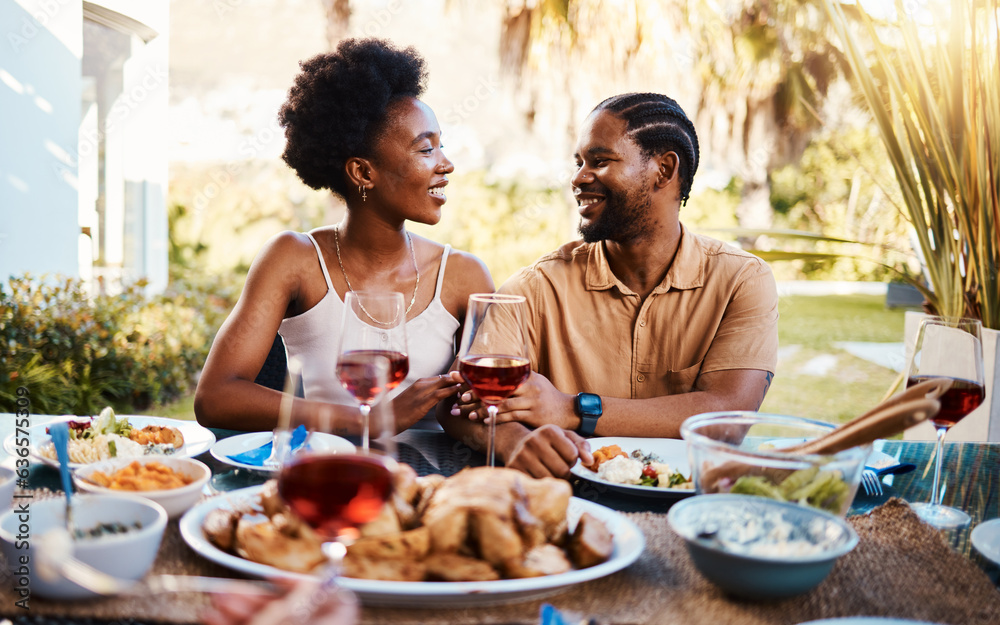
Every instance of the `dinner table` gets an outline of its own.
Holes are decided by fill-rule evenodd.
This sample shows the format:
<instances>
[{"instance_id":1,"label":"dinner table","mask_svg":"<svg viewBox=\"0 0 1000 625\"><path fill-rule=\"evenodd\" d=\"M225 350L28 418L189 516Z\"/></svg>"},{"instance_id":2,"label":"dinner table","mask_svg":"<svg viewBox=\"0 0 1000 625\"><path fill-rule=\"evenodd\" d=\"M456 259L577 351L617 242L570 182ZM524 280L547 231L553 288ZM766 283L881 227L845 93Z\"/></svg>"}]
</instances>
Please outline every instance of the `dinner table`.
<instances>
[{"instance_id":1,"label":"dinner table","mask_svg":"<svg viewBox=\"0 0 1000 625\"><path fill-rule=\"evenodd\" d=\"M875 448L898 461L917 465L913 472L885 477L883 495L868 496L859 488L847 517L859 536L858 546L838 561L829 577L811 592L787 599L759 601L727 595L698 574L682 540L669 527L665 517L678 496L637 496L576 475L570 476L574 497L611 510L640 528L645 545L635 562L609 575L522 598L484 595L452 604L448 597L401 607L363 601L360 623L537 625L542 606L549 603L562 613L566 623L625 624L656 623L673 624L730 623L736 625L794 625L818 620L865 616L957 625L1000 623L1000 567L974 548L969 534L983 522L1000 517L1000 444L984 442L945 442L943 464L944 503L965 510L973 519L967 527L939 531L923 523L906 504L930 500L935 443L929 441L879 440ZM210 601L202 593L68 601L32 598L29 610L18 608L9 580L0 583L0 622L7 618L15 625L98 625L156 623L194 624ZM453 475L465 468L485 465L484 455L440 431L411 429L396 435L399 460L412 466L419 475ZM207 560L181 538L178 519L169 521L153 571L245 579L248 575ZM203 502L262 484L273 476L263 471L234 466L206 451L195 457L209 466L214 474L203 491ZM15 503L62 495L57 468L31 459L18 481ZM7 441L16 429L16 415L0 413L0 440ZM14 468L17 458L7 445L0 452L0 465ZM30 415L30 426L36 428L58 418L50 415ZM230 430L210 429L218 442L243 433Z\"/></svg>"}]
</instances>

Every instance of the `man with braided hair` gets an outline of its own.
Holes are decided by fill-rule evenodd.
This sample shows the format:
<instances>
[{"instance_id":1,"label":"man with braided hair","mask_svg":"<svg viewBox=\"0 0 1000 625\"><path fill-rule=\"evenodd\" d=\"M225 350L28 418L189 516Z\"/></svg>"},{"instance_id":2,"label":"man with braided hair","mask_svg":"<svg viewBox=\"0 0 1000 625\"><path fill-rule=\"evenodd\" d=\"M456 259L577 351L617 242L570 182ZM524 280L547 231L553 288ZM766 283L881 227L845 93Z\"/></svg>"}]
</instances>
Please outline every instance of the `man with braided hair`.
<instances>
[{"instance_id":1,"label":"man with braided hair","mask_svg":"<svg viewBox=\"0 0 1000 625\"><path fill-rule=\"evenodd\" d=\"M690 415L719 410L757 410L773 378L777 348L777 292L771 271L761 259L712 239L692 233L679 222L680 207L686 203L700 155L695 127L674 99L658 94L631 92L602 101L583 122L575 156L578 169L571 182L579 207L581 240L566 244L508 280L498 292L523 295L527 300L526 328L533 373L517 392L501 404L496 433L496 453L508 465L538 476L567 476L578 458L588 465L592 460L586 436L678 437L680 424ZM454 407L439 409L439 419L453 437L485 448L484 408L463 392Z\"/></svg>"}]
</instances>

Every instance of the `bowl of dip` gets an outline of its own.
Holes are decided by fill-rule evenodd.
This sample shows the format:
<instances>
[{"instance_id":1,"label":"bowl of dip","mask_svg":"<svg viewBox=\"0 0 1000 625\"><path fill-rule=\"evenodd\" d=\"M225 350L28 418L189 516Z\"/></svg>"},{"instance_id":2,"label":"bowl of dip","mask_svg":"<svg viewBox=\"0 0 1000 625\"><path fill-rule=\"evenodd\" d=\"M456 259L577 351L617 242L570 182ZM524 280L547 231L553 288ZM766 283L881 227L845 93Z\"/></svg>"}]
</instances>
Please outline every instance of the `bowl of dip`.
<instances>
[{"instance_id":1,"label":"bowl of dip","mask_svg":"<svg viewBox=\"0 0 1000 625\"><path fill-rule=\"evenodd\" d=\"M96 494L113 495L136 495L150 499L163 506L170 519L177 518L199 501L205 486L212 475L210 468L200 461L190 458L153 456L138 458L115 458L90 464L74 471L74 481L79 490Z\"/></svg>"},{"instance_id":2,"label":"bowl of dip","mask_svg":"<svg viewBox=\"0 0 1000 625\"><path fill-rule=\"evenodd\" d=\"M858 536L852 526L839 516L809 507L747 495L695 495L674 504L668 512L668 523L673 531L684 539L693 562L701 574L726 592L743 598L759 600L785 598L805 593L817 586L827 577L837 560L857 546Z\"/></svg>"},{"instance_id":3,"label":"bowl of dip","mask_svg":"<svg viewBox=\"0 0 1000 625\"><path fill-rule=\"evenodd\" d=\"M866 460L871 452L871 444L853 447L834 454L805 454L789 453L784 450L835 430L834 424L799 417L752 412L711 412L690 417L681 424L680 433L686 444L696 494L724 493L752 495L814 507L844 517L848 511L857 491Z\"/></svg>"},{"instance_id":4,"label":"bowl of dip","mask_svg":"<svg viewBox=\"0 0 1000 625\"><path fill-rule=\"evenodd\" d=\"M24 506L18 505L0 515L0 549L5 557L11 574L15 593L27 592L32 596L67 600L94 597L94 593L58 575L53 575L40 564L50 557L59 563L67 556L73 556L96 569L123 580L139 580L149 571L156 557L167 521L167 514L163 507L153 501L135 496L77 495L73 497L73 518L77 536L71 541L60 540L59 531L65 536L65 501L63 497L27 501Z\"/></svg>"}]
</instances>

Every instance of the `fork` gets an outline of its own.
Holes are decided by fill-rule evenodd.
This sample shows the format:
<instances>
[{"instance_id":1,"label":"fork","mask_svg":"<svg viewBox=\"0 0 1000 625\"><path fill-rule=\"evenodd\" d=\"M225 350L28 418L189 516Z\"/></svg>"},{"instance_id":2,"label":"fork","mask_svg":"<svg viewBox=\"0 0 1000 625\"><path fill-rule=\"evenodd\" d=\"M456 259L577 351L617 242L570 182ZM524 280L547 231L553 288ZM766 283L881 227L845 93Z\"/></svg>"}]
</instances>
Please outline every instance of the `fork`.
<instances>
[{"instance_id":1,"label":"fork","mask_svg":"<svg viewBox=\"0 0 1000 625\"><path fill-rule=\"evenodd\" d=\"M910 472L916 468L915 464L907 463L900 463L892 466L877 469L869 466L864 467L861 480L862 487L866 495L871 496L884 494L882 481L882 477L886 475L896 475Z\"/></svg>"},{"instance_id":2,"label":"fork","mask_svg":"<svg viewBox=\"0 0 1000 625\"><path fill-rule=\"evenodd\" d=\"M884 494L884 492L881 480L874 470L866 468L862 471L861 482L865 494L869 496L880 496Z\"/></svg>"}]
</instances>

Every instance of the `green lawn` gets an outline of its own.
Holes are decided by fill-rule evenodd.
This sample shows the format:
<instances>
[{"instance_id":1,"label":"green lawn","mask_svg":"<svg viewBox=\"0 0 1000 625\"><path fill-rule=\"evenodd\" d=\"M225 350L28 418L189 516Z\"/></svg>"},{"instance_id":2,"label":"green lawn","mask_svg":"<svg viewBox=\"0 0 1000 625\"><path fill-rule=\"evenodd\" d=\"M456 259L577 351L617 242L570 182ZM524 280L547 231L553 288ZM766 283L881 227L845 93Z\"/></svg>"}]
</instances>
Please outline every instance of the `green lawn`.
<instances>
[{"instance_id":1,"label":"green lawn","mask_svg":"<svg viewBox=\"0 0 1000 625\"><path fill-rule=\"evenodd\" d=\"M175 402L161 406L154 406L147 410L140 412L139 414L185 420L195 420L195 416L193 408L194 398L193 389L191 394L181 398Z\"/></svg>"},{"instance_id":2,"label":"green lawn","mask_svg":"<svg viewBox=\"0 0 1000 625\"><path fill-rule=\"evenodd\" d=\"M808 417L831 422L843 422L865 411L880 402L895 382L898 373L856 357L836 347L833 343L849 341L888 343L902 342L904 324L904 310L886 310L884 296L856 295L832 295L828 296L783 296L779 303L779 345L781 349L776 375L760 411ZM802 371L815 358L836 359L826 375L811 375Z\"/></svg>"},{"instance_id":3,"label":"green lawn","mask_svg":"<svg viewBox=\"0 0 1000 625\"><path fill-rule=\"evenodd\" d=\"M784 296L779 303L779 342L782 352L772 386L761 408L765 412L803 416L831 422L842 422L865 411L879 402L895 382L897 375L894 371L858 358L834 346L835 342L853 341L893 343L902 341L905 314L902 309L886 310L883 296L855 295L834 295L829 296ZM149 409L142 414L194 420L193 393L174 403ZM835 358L835 364L826 375L809 375L801 371L813 358Z\"/></svg>"}]
</instances>

